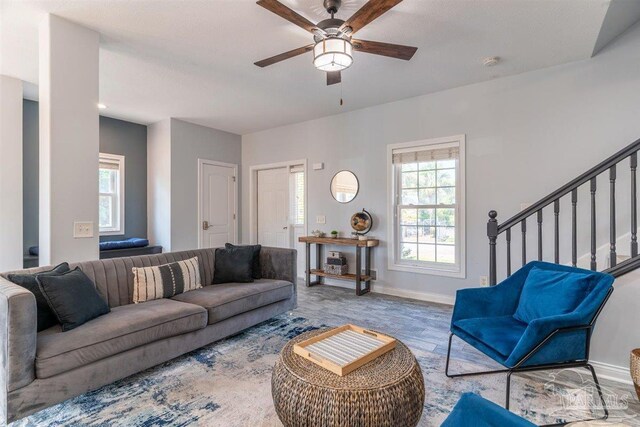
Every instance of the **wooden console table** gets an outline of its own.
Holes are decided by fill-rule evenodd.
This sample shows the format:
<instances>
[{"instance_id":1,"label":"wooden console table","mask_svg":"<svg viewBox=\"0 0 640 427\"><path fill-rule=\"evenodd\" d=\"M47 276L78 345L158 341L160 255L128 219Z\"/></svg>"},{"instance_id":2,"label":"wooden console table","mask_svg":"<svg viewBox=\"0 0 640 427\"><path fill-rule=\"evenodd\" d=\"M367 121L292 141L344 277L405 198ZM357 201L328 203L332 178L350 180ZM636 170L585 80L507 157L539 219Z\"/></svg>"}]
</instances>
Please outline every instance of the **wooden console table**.
<instances>
[{"instance_id":1,"label":"wooden console table","mask_svg":"<svg viewBox=\"0 0 640 427\"><path fill-rule=\"evenodd\" d=\"M313 286L323 284L323 278L327 278L352 281L356 282L356 295L360 296L370 291L370 283L372 279L370 274L371 258L371 249L379 245L379 240L375 239L361 240L349 238L336 238L307 236L299 238L299 242L305 243L306 249L306 286ZM322 267L323 245L334 245L355 247L356 253L356 273L340 275L325 273ZM316 244L316 269L311 269L311 245ZM365 273L362 275L362 250L364 247L364 266ZM311 275L317 276L317 280L312 282ZM363 281L365 285L364 289L362 286Z\"/></svg>"}]
</instances>

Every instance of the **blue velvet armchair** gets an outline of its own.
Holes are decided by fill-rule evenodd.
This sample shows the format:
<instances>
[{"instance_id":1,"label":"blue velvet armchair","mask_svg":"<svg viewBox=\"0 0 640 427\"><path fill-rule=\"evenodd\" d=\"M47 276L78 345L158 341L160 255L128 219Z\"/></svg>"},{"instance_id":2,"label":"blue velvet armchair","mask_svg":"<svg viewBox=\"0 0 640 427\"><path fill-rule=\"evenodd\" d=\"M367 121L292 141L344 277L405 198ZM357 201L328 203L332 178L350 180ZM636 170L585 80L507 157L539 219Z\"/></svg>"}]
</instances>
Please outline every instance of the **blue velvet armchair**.
<instances>
[{"instance_id":1,"label":"blue velvet armchair","mask_svg":"<svg viewBox=\"0 0 640 427\"><path fill-rule=\"evenodd\" d=\"M507 373L506 400L505 408L509 409L510 380L513 373L518 372L578 367L586 368L591 372L604 404L595 371L589 363L589 352L590 342L596 320L613 290L613 275L550 263L535 261L527 264L504 281L493 287L458 290L452 317L445 373L449 377L455 377L495 373ZM451 374L449 368L452 339L454 335L466 342L503 366L502 370L467 373Z\"/></svg>"},{"instance_id":2,"label":"blue velvet armchair","mask_svg":"<svg viewBox=\"0 0 640 427\"><path fill-rule=\"evenodd\" d=\"M461 397L447 418L439 427L536 427L536 425L481 397L473 393L465 393Z\"/></svg>"}]
</instances>

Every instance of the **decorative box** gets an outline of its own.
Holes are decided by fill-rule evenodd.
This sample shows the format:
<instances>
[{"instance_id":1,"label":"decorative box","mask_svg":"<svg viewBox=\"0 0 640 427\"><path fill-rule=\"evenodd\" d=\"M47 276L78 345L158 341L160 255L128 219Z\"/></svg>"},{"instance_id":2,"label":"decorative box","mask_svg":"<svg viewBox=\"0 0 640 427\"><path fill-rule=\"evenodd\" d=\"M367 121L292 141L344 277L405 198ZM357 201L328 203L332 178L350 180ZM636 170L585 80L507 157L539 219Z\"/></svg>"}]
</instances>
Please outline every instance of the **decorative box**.
<instances>
[{"instance_id":1,"label":"decorative box","mask_svg":"<svg viewBox=\"0 0 640 427\"><path fill-rule=\"evenodd\" d=\"M329 257L326 259L326 263L330 265L345 265L347 264L346 259L345 257L339 257L337 258Z\"/></svg>"},{"instance_id":2,"label":"decorative box","mask_svg":"<svg viewBox=\"0 0 640 427\"><path fill-rule=\"evenodd\" d=\"M328 251L328 257L333 258L338 258L342 257L342 253L339 251Z\"/></svg>"},{"instance_id":3,"label":"decorative box","mask_svg":"<svg viewBox=\"0 0 640 427\"><path fill-rule=\"evenodd\" d=\"M336 265L326 264L325 263L324 268L325 273L336 275L343 275L347 273L348 273L348 267L345 263L345 265Z\"/></svg>"}]
</instances>

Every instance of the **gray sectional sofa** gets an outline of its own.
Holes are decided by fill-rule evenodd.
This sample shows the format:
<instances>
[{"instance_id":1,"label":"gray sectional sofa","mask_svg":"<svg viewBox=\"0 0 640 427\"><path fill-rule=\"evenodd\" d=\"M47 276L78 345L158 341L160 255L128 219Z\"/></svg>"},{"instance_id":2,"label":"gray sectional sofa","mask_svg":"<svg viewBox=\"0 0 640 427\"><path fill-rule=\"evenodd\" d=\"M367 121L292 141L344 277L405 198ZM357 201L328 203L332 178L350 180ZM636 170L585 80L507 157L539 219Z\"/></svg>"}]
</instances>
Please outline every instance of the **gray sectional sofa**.
<instances>
[{"instance_id":1,"label":"gray sectional sofa","mask_svg":"<svg viewBox=\"0 0 640 427\"><path fill-rule=\"evenodd\" d=\"M94 281L100 294L109 302L111 312L68 332L62 332L58 325L37 334L35 298L32 293L6 279L7 273L0 275L0 424L18 419L44 408L133 374L233 334L295 308L297 301L296 284L296 250L263 247L260 256L263 279L250 283L213 284L215 249L207 249L87 262L76 264ZM203 288L165 299L132 304L133 267L158 265L186 259L198 256ZM51 268L44 267L21 271L35 272Z\"/></svg>"}]
</instances>

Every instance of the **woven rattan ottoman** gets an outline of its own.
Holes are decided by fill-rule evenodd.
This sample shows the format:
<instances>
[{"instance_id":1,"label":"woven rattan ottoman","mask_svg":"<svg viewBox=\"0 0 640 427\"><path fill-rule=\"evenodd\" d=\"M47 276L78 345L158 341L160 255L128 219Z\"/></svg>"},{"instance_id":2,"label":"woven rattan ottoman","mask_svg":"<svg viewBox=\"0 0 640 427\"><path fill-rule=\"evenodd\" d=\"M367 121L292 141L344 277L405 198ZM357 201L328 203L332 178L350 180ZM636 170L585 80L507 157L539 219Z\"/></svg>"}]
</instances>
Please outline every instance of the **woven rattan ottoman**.
<instances>
[{"instance_id":1,"label":"woven rattan ottoman","mask_svg":"<svg viewBox=\"0 0 640 427\"><path fill-rule=\"evenodd\" d=\"M417 425L423 410L425 394L423 375L415 358L408 348L398 340L395 348L343 377L337 375L301 357L293 352L293 345L327 330L323 329L304 333L287 343L274 367L272 375L272 396L277 414L285 426L332 427L375 427L379 426L396 427L411 427Z\"/></svg>"}]
</instances>

